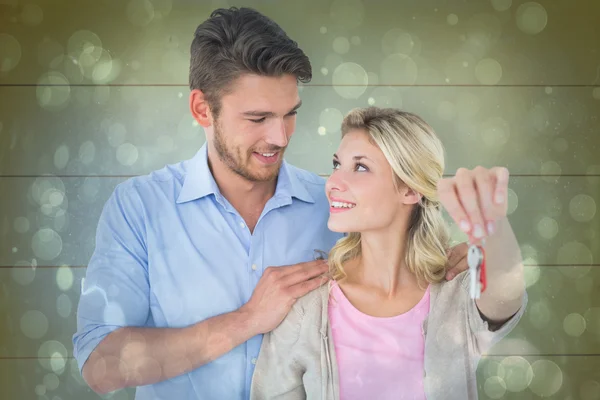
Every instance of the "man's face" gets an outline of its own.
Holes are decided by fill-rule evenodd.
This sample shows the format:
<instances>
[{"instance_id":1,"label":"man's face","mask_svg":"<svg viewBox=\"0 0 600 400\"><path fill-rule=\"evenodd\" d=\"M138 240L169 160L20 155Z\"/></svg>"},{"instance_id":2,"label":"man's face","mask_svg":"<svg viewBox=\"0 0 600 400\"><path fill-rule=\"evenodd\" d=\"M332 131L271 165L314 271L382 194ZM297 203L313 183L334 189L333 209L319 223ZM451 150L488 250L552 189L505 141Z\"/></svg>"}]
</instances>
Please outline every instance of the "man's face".
<instances>
[{"instance_id":1,"label":"man's face","mask_svg":"<svg viewBox=\"0 0 600 400\"><path fill-rule=\"evenodd\" d=\"M277 177L283 158L284 152L295 129L296 111L301 103L298 93L296 77L291 75L285 75L281 77L268 77L244 74L233 83L230 91L221 97L221 110L208 136L212 142L220 160L230 169L247 180L256 182L273 180Z\"/></svg>"}]
</instances>

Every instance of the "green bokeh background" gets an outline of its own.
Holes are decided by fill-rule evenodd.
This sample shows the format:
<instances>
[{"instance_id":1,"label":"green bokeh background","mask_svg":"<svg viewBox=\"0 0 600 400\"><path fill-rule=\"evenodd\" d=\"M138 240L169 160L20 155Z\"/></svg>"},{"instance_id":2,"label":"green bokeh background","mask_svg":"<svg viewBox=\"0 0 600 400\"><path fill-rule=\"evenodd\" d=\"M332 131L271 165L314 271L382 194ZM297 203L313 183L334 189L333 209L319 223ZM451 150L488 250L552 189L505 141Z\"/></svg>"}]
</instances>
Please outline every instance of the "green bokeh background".
<instances>
[{"instance_id":1,"label":"green bokeh background","mask_svg":"<svg viewBox=\"0 0 600 400\"><path fill-rule=\"evenodd\" d=\"M529 306L518 327L482 359L477 375L481 399L600 399L600 70L600 2L594 0L525 2L518 0L439 1L329 0L285 1L101 0L0 0L0 399L98 399L84 384L72 355L71 337L76 328L76 309L86 264L93 250L96 224L105 201L119 182L192 156L206 139L189 114L187 78L189 47L195 28L216 6L253 6L275 19L303 48L313 63L313 81L301 87L303 103L287 160L324 176L330 172L331 155L338 144L341 117L353 107L371 105L400 107L420 114L435 128L447 148L447 174L461 167L504 165L511 171L509 213L525 258ZM134 398L131 388L102 397L122 400ZM458 242L465 239L453 225L453 236Z\"/></svg>"}]
</instances>

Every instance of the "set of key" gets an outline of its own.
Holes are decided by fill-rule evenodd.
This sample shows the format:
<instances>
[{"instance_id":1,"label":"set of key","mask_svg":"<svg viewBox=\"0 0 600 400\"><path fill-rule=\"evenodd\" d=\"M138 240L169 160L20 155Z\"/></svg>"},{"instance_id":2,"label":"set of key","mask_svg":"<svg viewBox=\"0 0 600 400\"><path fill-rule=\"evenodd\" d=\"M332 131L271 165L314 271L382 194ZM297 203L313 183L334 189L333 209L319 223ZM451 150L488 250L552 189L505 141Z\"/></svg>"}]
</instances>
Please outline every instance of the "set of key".
<instances>
[{"instance_id":1,"label":"set of key","mask_svg":"<svg viewBox=\"0 0 600 400\"><path fill-rule=\"evenodd\" d=\"M483 245L479 245L471 244L468 250L467 261L469 267L470 281L470 297L473 299L479 299L481 294L486 288L487 284L486 277L485 252L484 251Z\"/></svg>"}]
</instances>

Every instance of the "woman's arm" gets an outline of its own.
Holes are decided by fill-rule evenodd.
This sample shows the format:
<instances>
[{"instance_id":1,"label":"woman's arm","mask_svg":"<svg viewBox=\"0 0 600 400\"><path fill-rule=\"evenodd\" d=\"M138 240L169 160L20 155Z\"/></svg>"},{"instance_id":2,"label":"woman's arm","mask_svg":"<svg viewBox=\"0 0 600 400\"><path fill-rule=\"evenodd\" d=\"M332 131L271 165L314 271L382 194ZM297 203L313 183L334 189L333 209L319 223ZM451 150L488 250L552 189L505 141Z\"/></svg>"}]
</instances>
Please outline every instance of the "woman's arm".
<instances>
[{"instance_id":1,"label":"woman's arm","mask_svg":"<svg viewBox=\"0 0 600 400\"><path fill-rule=\"evenodd\" d=\"M513 231L508 220L505 217L497 221L494 233L487 237L484 244L487 281L487 287L476 301L477 306L482 315L493 325L502 324L518 312L522 306L525 294L524 269L520 249Z\"/></svg>"}]
</instances>

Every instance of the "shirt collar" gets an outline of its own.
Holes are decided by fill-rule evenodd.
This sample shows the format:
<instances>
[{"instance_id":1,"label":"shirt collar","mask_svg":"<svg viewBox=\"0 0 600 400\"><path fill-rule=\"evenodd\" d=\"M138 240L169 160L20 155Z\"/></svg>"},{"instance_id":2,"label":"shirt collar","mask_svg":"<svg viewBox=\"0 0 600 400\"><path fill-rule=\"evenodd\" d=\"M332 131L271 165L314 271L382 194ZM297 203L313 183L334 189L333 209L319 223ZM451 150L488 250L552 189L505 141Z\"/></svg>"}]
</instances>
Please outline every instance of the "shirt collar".
<instances>
[{"instance_id":1,"label":"shirt collar","mask_svg":"<svg viewBox=\"0 0 600 400\"><path fill-rule=\"evenodd\" d=\"M220 196L220 191L212 174L208 165L208 148L206 142L191 160L189 160L182 188L177 199L177 204L199 199L212 194ZM303 183L298 177L294 168L284 161L280 169L274 198L289 199L296 198L305 202L314 203L314 199L308 191Z\"/></svg>"}]
</instances>

